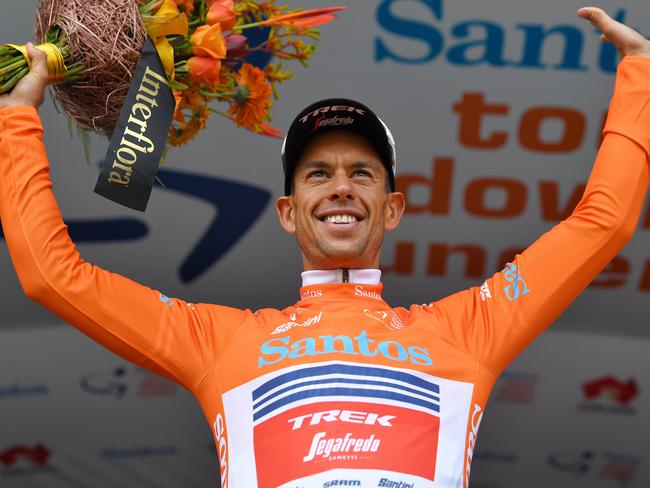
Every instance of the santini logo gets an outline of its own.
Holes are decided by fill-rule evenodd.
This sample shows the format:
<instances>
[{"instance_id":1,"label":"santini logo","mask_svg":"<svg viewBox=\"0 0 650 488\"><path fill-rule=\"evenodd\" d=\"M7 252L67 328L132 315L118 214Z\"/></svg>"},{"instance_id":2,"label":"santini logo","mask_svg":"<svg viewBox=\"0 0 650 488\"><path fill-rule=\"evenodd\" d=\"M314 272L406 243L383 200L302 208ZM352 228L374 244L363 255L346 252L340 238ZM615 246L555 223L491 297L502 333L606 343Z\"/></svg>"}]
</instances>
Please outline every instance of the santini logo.
<instances>
[{"instance_id":1,"label":"santini logo","mask_svg":"<svg viewBox=\"0 0 650 488\"><path fill-rule=\"evenodd\" d=\"M380 355L387 359L400 362L409 361L414 365L429 366L433 364L427 349L415 346L406 347L396 341L386 341L373 345L376 341L368 337L367 333L364 329L358 336L353 338L345 335L311 337L300 339L292 343L289 336L270 340L262 344L258 361L258 367L279 363L287 358L294 359L309 356L315 356L331 354L338 354L359 355L367 357L375 357Z\"/></svg>"}]
</instances>

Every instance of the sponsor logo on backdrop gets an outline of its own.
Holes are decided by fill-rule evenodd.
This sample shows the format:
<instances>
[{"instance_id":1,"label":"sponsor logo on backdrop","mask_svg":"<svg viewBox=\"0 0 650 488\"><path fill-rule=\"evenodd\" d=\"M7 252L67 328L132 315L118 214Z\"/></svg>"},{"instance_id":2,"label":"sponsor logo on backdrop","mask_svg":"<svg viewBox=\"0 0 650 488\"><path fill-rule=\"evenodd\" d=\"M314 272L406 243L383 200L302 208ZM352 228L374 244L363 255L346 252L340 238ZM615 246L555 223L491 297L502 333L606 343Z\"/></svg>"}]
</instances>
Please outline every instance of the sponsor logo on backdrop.
<instances>
[{"instance_id":1,"label":"sponsor logo on backdrop","mask_svg":"<svg viewBox=\"0 0 650 488\"><path fill-rule=\"evenodd\" d=\"M275 364L287 359L294 359L309 356L322 356L332 354L342 354L358 356L373 357L379 356L397 362L409 362L416 365L429 366L433 364L427 349L416 346L405 346L396 341L385 341L377 343L375 339L370 338L364 329L357 337L351 337L346 335L310 337L304 338L291 342L291 336L272 339L262 344L260 350L261 354L258 358L258 367Z\"/></svg>"},{"instance_id":2,"label":"sponsor logo on backdrop","mask_svg":"<svg viewBox=\"0 0 650 488\"><path fill-rule=\"evenodd\" d=\"M613 376L608 375L587 382L582 385L582 391L584 400L578 404L578 409L582 411L608 414L633 415L637 412L633 404L640 392L638 385L635 379L631 378L626 381L621 380Z\"/></svg>"},{"instance_id":3,"label":"sponsor logo on backdrop","mask_svg":"<svg viewBox=\"0 0 650 488\"><path fill-rule=\"evenodd\" d=\"M580 478L587 478L591 477L625 483L633 481L637 477L641 460L639 456L617 453L586 450L581 452L565 451L554 452L548 456L548 465L554 469Z\"/></svg>"},{"instance_id":4,"label":"sponsor logo on backdrop","mask_svg":"<svg viewBox=\"0 0 650 488\"><path fill-rule=\"evenodd\" d=\"M143 458L176 456L179 452L179 448L175 446L138 446L134 447L106 447L101 450L101 456L110 459L124 459Z\"/></svg>"},{"instance_id":5,"label":"sponsor logo on backdrop","mask_svg":"<svg viewBox=\"0 0 650 488\"><path fill-rule=\"evenodd\" d=\"M32 474L47 471L52 471L55 469L50 463L51 452L48 447L42 444L31 445L21 444L16 444L0 450L0 476L15 476Z\"/></svg>"},{"instance_id":6,"label":"sponsor logo on backdrop","mask_svg":"<svg viewBox=\"0 0 650 488\"><path fill-rule=\"evenodd\" d=\"M571 23L560 17L557 22L540 23L535 19L514 19L507 25L499 19L465 18L456 3L442 0L379 0L377 8L378 34L375 39L375 61L389 69L396 63L403 66L437 62L470 69L516 69L584 72L593 78L589 71L615 73L618 56L614 47L600 42L599 33L577 18ZM522 179L508 175L480 176L468 180L457 178L458 159L445 153L445 156L433 155L432 170L400 174L396 179L397 188L406 195L405 215L433 216L454 219L466 216L493 221L529 220L531 209L543 226L561 221L570 215L584 193L585 183L577 182L566 192L563 181ZM487 92L460 92L450 105L452 116L458 116L457 147L493 153L517 147L527 154L570 155L581 149L591 149L602 140L602 125L606 117L606 100L602 104L602 119L590 120L593 116L573 105L563 106L553 102L520 107L506 100L493 100ZM431 241L415 238L396 242L386 246L384 256L392 255L391 265L383 264L385 274L393 273L402 276L448 277L459 268L450 266L450 260L463 259L465 264L459 276L472 281L500 269L526 247L528 241L520 243L509 241L507 247L496 250L481 240L458 242ZM639 292L650 292L650 259L638 254L631 259L619 255L605 271L589 285L594 288L617 290L641 276L634 285ZM525 281L515 280L506 291L507 298L514 301L526 293ZM642 229L650 229L650 205L643 218ZM544 128L554 123L559 129L553 136ZM625 21L626 10L620 9L615 16L620 21ZM491 290L493 295L500 296L503 290ZM640 275L632 271L636 269L643 269Z\"/></svg>"},{"instance_id":7,"label":"sponsor logo on backdrop","mask_svg":"<svg viewBox=\"0 0 650 488\"><path fill-rule=\"evenodd\" d=\"M177 394L178 386L169 380L135 366L120 366L109 370L92 372L84 376L80 381L81 388L87 393L94 395L111 397L119 400L127 396L142 398L172 397Z\"/></svg>"},{"instance_id":8,"label":"sponsor logo on backdrop","mask_svg":"<svg viewBox=\"0 0 650 488\"><path fill-rule=\"evenodd\" d=\"M23 398L46 396L49 395L50 391L49 386L45 384L23 384L15 383L10 385L0 385L0 400L8 399Z\"/></svg>"},{"instance_id":9,"label":"sponsor logo on backdrop","mask_svg":"<svg viewBox=\"0 0 650 488\"><path fill-rule=\"evenodd\" d=\"M491 400L500 403L525 404L530 404L534 402L536 393L536 387L538 380L538 375L529 373L525 373L505 371L497 380L491 395Z\"/></svg>"},{"instance_id":10,"label":"sponsor logo on backdrop","mask_svg":"<svg viewBox=\"0 0 650 488\"><path fill-rule=\"evenodd\" d=\"M254 446L258 480L260 488L274 487L313 476L329 469L377 469L434 480L440 420L440 388L437 383L415 375L408 371L372 366L339 363L305 366L280 375L259 386L252 394L254 433ZM278 449L279 445L291 445L291 450ZM408 450L410 456L403 456L404 450ZM410 486L386 484L382 486ZM357 480L334 480L338 482Z\"/></svg>"},{"instance_id":11,"label":"sponsor logo on backdrop","mask_svg":"<svg viewBox=\"0 0 650 488\"><path fill-rule=\"evenodd\" d=\"M206 224L207 228L198 241L188 253L186 258L178 267L179 279L184 283L193 282L213 267L249 231L268 205L271 195L271 191L243 183L223 179L215 177L160 169L158 174L165 187L165 192L176 192L193 198L214 207L214 218ZM95 243L109 244L144 239L149 233L149 227L145 221L134 217L128 218L93 219L66 221L71 238L76 244ZM0 238L4 237L0 228Z\"/></svg>"},{"instance_id":12,"label":"sponsor logo on backdrop","mask_svg":"<svg viewBox=\"0 0 650 488\"><path fill-rule=\"evenodd\" d=\"M470 67L492 67L496 69L541 70L555 70L581 72L596 71L613 74L616 70L617 58L615 47L600 42L598 30L586 28L576 20L573 26L564 19L556 24L535 22L532 18L517 19L509 25L498 19L471 19L448 22L445 15L455 7L454 2L441 0L413 0L409 3L398 0L381 0L377 8L377 17L380 33L375 40L375 62L380 63L390 62L402 64L416 65L443 61L455 66ZM399 8L405 4L418 4L422 7L418 11ZM624 22L626 11L622 9L615 13L617 20ZM551 49L546 46L561 42L562 49ZM410 42L396 42L395 37L405 39ZM464 13L459 11L450 16L456 18Z\"/></svg>"},{"instance_id":13,"label":"sponsor logo on backdrop","mask_svg":"<svg viewBox=\"0 0 650 488\"><path fill-rule=\"evenodd\" d=\"M473 462L482 463L512 464L517 462L519 456L515 453L509 452L500 452L485 450L477 450L473 455Z\"/></svg>"}]
</instances>

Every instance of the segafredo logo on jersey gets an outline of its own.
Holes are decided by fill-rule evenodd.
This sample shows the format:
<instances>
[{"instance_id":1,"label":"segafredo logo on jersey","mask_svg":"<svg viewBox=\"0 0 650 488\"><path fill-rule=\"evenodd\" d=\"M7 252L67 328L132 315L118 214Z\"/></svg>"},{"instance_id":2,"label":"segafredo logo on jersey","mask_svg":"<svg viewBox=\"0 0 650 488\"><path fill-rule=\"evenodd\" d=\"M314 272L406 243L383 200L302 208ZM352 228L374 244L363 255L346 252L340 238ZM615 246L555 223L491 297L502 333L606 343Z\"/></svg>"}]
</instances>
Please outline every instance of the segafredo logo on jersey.
<instances>
[{"instance_id":1,"label":"segafredo logo on jersey","mask_svg":"<svg viewBox=\"0 0 650 488\"><path fill-rule=\"evenodd\" d=\"M333 455L362 453L376 453L379 449L382 440L375 438L374 433L366 438L354 438L351 432L346 433L344 437L332 437L328 438L326 432L319 432L313 438L308 454L303 458L303 462L310 462L317 458L330 459Z\"/></svg>"},{"instance_id":2,"label":"segafredo logo on jersey","mask_svg":"<svg viewBox=\"0 0 650 488\"><path fill-rule=\"evenodd\" d=\"M252 392L255 458L257 467L258 486L262 488L282 486L322 486L323 480L312 479L328 469L384 470L434 481L440 423L441 393L439 384L430 376L402 369L347 363L325 363L299 367L273 377ZM277 449L281 445L290 445L290 450ZM408 450L409 456L403 456L404 450Z\"/></svg>"},{"instance_id":3,"label":"segafredo logo on jersey","mask_svg":"<svg viewBox=\"0 0 650 488\"><path fill-rule=\"evenodd\" d=\"M409 362L415 365L424 366L431 366L433 362L429 355L429 351L425 348L417 346L405 346L397 341L387 341L379 342L369 337L364 329L358 336L352 337L345 335L332 336L330 335L302 338L292 342L290 336L272 339L262 344L260 350L261 354L258 358L258 367L276 364L286 359L294 359L312 356L323 356L333 354L339 354L370 357L380 357L397 362Z\"/></svg>"}]
</instances>

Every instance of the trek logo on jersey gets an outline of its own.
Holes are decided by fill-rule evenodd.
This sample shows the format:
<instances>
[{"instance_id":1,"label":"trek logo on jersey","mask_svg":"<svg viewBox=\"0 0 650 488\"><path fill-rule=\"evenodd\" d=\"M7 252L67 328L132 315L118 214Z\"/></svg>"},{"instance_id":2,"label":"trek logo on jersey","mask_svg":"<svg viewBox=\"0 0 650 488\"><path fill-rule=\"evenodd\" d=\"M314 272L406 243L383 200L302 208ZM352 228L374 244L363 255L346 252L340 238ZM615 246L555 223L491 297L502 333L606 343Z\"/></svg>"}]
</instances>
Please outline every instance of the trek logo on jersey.
<instances>
[{"instance_id":1,"label":"trek logo on jersey","mask_svg":"<svg viewBox=\"0 0 650 488\"><path fill-rule=\"evenodd\" d=\"M509 301L513 301L530 292L525 280L520 276L518 267L512 263L508 263L502 271L505 279L512 284L505 287L504 290L505 294Z\"/></svg>"},{"instance_id":2,"label":"trek logo on jersey","mask_svg":"<svg viewBox=\"0 0 650 488\"><path fill-rule=\"evenodd\" d=\"M311 477L332 469L380 470L434 480L440 424L441 393L440 386L426 375L403 369L348 363L326 363L314 365L303 365L270 379L252 391L254 451L259 488L274 488L280 486L317 486L306 482ZM289 450L278 449L279 446L292 446Z\"/></svg>"},{"instance_id":3,"label":"trek logo on jersey","mask_svg":"<svg viewBox=\"0 0 650 488\"><path fill-rule=\"evenodd\" d=\"M296 322L297 316L295 313L290 315L290 321L283 324L277 327L271 334L274 335L286 332L290 330L294 327L302 327L304 328L319 323L322 317L323 313L321 311L319 314L311 317L302 322Z\"/></svg>"},{"instance_id":4,"label":"trek logo on jersey","mask_svg":"<svg viewBox=\"0 0 650 488\"><path fill-rule=\"evenodd\" d=\"M381 415L377 413L369 413L361 411L345 410L334 409L315 413L311 413L294 418L288 420L292 426L292 430L300 429L303 425L307 425L311 426L318 425L322 422L338 422L336 421L351 423L370 425L379 425L385 427L392 427L391 421L397 417L389 415ZM308 423L305 420L310 419Z\"/></svg>"},{"instance_id":5,"label":"trek logo on jersey","mask_svg":"<svg viewBox=\"0 0 650 488\"><path fill-rule=\"evenodd\" d=\"M385 341L375 344L376 340L369 338L367 333L364 329L358 336L354 337L343 335L334 336L326 335L317 338L311 337L304 338L291 342L291 336L272 339L262 344L260 350L261 354L258 358L258 367L275 364L287 359L295 359L303 357L328 355L333 354L342 354L369 357L380 357L397 362L408 362L421 366L431 366L433 362L429 355L429 351L425 348L417 346L405 346L396 341Z\"/></svg>"},{"instance_id":6,"label":"trek logo on jersey","mask_svg":"<svg viewBox=\"0 0 650 488\"><path fill-rule=\"evenodd\" d=\"M314 460L315 458L330 459L334 456L339 457L354 453L366 453L377 452L381 443L380 439L375 438L374 433L366 438L354 438L351 433L347 433L344 437L328 438L326 432L320 432L314 435L308 454L303 458L303 462L309 462Z\"/></svg>"}]
</instances>

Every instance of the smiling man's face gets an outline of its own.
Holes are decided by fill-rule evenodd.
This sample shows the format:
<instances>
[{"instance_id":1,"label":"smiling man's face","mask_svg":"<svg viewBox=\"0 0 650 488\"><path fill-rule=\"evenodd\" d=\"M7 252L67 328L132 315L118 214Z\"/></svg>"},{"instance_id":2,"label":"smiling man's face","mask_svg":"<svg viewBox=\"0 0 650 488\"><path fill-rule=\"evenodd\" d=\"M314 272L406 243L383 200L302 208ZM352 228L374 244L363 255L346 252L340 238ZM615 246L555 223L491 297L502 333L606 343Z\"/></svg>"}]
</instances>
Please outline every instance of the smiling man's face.
<instances>
[{"instance_id":1,"label":"smiling man's face","mask_svg":"<svg viewBox=\"0 0 650 488\"><path fill-rule=\"evenodd\" d=\"M404 208L404 195L388 191L388 174L373 146L363 137L353 133L341 131L331 131L312 139L306 147L297 163L294 173L292 195L278 198L277 209L281 224L286 231L296 235L302 253L304 269L363 268L378 268L384 233L397 227Z\"/></svg>"}]
</instances>

